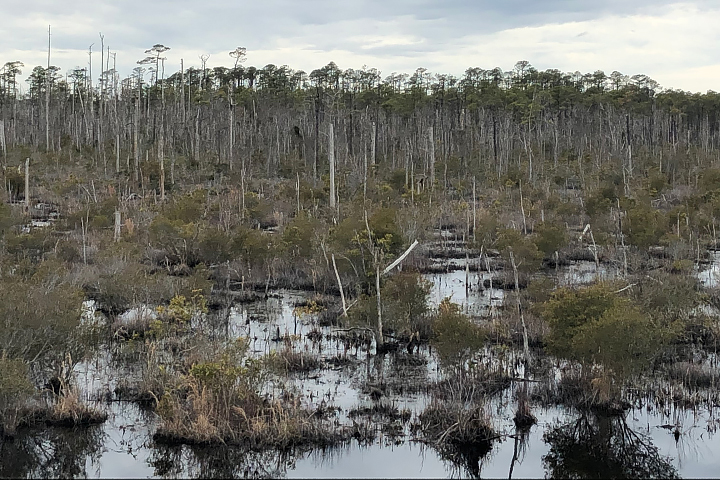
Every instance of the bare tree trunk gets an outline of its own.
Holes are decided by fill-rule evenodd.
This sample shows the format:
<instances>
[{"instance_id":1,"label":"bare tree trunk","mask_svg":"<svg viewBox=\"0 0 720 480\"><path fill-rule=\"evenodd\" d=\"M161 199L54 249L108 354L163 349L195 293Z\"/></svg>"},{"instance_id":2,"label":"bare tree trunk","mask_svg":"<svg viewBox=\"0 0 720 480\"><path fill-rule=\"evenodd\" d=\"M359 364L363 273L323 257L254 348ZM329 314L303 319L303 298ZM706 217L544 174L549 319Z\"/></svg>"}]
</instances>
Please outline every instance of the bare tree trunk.
<instances>
[{"instance_id":1,"label":"bare tree trunk","mask_svg":"<svg viewBox=\"0 0 720 480\"><path fill-rule=\"evenodd\" d=\"M376 288L377 310L377 315L378 319L377 322L378 336L376 342L378 347L382 346L384 342L383 335L382 307L381 299L380 280L380 265L377 253L375 256L376 272Z\"/></svg>"},{"instance_id":2,"label":"bare tree trunk","mask_svg":"<svg viewBox=\"0 0 720 480\"><path fill-rule=\"evenodd\" d=\"M115 210L114 215L114 241L117 242L120 240L121 228L121 213L119 210Z\"/></svg>"},{"instance_id":3,"label":"bare tree trunk","mask_svg":"<svg viewBox=\"0 0 720 480\"><path fill-rule=\"evenodd\" d=\"M136 103L135 116L134 121L133 138L134 160L134 181L137 183L139 179L139 164L140 160L139 143L139 117L140 113L139 110L140 106L139 104L140 102L139 97Z\"/></svg>"},{"instance_id":4,"label":"bare tree trunk","mask_svg":"<svg viewBox=\"0 0 720 480\"><path fill-rule=\"evenodd\" d=\"M234 115L233 94L233 90L231 86L230 96L229 115L229 150L228 154L229 160L229 170L232 171L233 169L234 139Z\"/></svg>"},{"instance_id":5,"label":"bare tree trunk","mask_svg":"<svg viewBox=\"0 0 720 480\"><path fill-rule=\"evenodd\" d=\"M161 198L161 202L165 202L165 179L164 156L164 130L163 121L161 120L159 140L158 143L158 152L160 171L160 186L159 184Z\"/></svg>"},{"instance_id":6,"label":"bare tree trunk","mask_svg":"<svg viewBox=\"0 0 720 480\"><path fill-rule=\"evenodd\" d=\"M24 185L25 191L25 208L29 214L30 204L30 198L29 175L29 165L30 159L26 157L25 166L25 187Z\"/></svg>"},{"instance_id":7,"label":"bare tree trunk","mask_svg":"<svg viewBox=\"0 0 720 480\"><path fill-rule=\"evenodd\" d=\"M0 147L2 150L4 162L4 166L7 167L7 152L5 134L4 126L4 122L0 119Z\"/></svg>"},{"instance_id":8,"label":"bare tree trunk","mask_svg":"<svg viewBox=\"0 0 720 480\"><path fill-rule=\"evenodd\" d=\"M200 142L200 131L199 127L200 109L199 106L197 112L195 119L195 124L193 150L193 154L194 160L199 166L200 158L200 154L199 156L200 148L199 144Z\"/></svg>"},{"instance_id":9,"label":"bare tree trunk","mask_svg":"<svg viewBox=\"0 0 720 480\"><path fill-rule=\"evenodd\" d=\"M376 164L376 151L377 131L377 127L376 122L372 122L371 124L372 128L371 137L371 164L374 165Z\"/></svg>"},{"instance_id":10,"label":"bare tree trunk","mask_svg":"<svg viewBox=\"0 0 720 480\"><path fill-rule=\"evenodd\" d=\"M51 152L52 148L50 142L50 132L49 123L50 111L49 107L50 101L50 40L50 26L48 26L48 57L46 74L45 97L45 109L46 113L45 117L46 123L46 150Z\"/></svg>"},{"instance_id":11,"label":"bare tree trunk","mask_svg":"<svg viewBox=\"0 0 720 480\"><path fill-rule=\"evenodd\" d=\"M333 212L333 217L335 216L336 202L335 168L334 136L334 129L332 121L328 124L328 156L330 172L330 207Z\"/></svg>"},{"instance_id":12,"label":"bare tree trunk","mask_svg":"<svg viewBox=\"0 0 720 480\"><path fill-rule=\"evenodd\" d=\"M435 178L435 152L434 133L434 129L431 125L428 130L429 152L429 157L430 165L429 163L430 177L430 189L434 188Z\"/></svg>"},{"instance_id":13,"label":"bare tree trunk","mask_svg":"<svg viewBox=\"0 0 720 480\"><path fill-rule=\"evenodd\" d=\"M335 258L333 253L331 257L335 274L340 292L344 315L347 317L347 308L346 301L343 288L339 274L337 268Z\"/></svg>"},{"instance_id":14,"label":"bare tree trunk","mask_svg":"<svg viewBox=\"0 0 720 480\"><path fill-rule=\"evenodd\" d=\"M531 359L530 360L529 344L527 330L523 312L522 311L520 296L518 272L516 264L514 259L514 255L512 251L510 251L510 257L513 270L517 303L517 307L523 330L523 341L525 369L527 372Z\"/></svg>"},{"instance_id":15,"label":"bare tree trunk","mask_svg":"<svg viewBox=\"0 0 720 480\"><path fill-rule=\"evenodd\" d=\"M317 180L317 170L319 150L319 122L320 100L319 87L316 87L315 111L314 136L314 148L313 171L313 185Z\"/></svg>"},{"instance_id":16,"label":"bare tree trunk","mask_svg":"<svg viewBox=\"0 0 720 480\"><path fill-rule=\"evenodd\" d=\"M476 240L476 186L476 181L474 175L473 177L473 204L472 202L473 210L473 242L477 241Z\"/></svg>"}]
</instances>

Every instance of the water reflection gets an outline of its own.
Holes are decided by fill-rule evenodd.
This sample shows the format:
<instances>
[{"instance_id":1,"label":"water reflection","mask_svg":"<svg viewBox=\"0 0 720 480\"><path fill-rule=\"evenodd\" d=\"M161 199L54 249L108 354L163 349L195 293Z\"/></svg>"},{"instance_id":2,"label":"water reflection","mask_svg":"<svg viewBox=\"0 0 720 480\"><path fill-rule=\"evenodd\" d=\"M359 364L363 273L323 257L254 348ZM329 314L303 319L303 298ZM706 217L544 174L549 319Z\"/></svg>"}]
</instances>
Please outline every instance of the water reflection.
<instances>
[{"instance_id":1,"label":"water reflection","mask_svg":"<svg viewBox=\"0 0 720 480\"><path fill-rule=\"evenodd\" d=\"M275 450L257 452L235 447L211 447L162 446L156 445L148 462L154 469L154 476L168 478L184 477L189 478L277 478L284 477L289 469L294 469L297 456L294 452L283 452Z\"/></svg>"},{"instance_id":2,"label":"water reflection","mask_svg":"<svg viewBox=\"0 0 720 480\"><path fill-rule=\"evenodd\" d=\"M543 439L549 446L549 450L542 460L548 476L554 478L679 478L678 474L670 459L661 455L649 436L632 430L622 416L605 416L586 413L572 422L554 425L545 432Z\"/></svg>"},{"instance_id":3,"label":"water reflection","mask_svg":"<svg viewBox=\"0 0 720 480\"><path fill-rule=\"evenodd\" d=\"M13 439L0 439L0 478L64 478L85 477L89 476L87 469L88 465L99 465L98 461L102 454L106 436L102 427L93 427L81 430L50 428L40 433L23 432Z\"/></svg>"}]
</instances>

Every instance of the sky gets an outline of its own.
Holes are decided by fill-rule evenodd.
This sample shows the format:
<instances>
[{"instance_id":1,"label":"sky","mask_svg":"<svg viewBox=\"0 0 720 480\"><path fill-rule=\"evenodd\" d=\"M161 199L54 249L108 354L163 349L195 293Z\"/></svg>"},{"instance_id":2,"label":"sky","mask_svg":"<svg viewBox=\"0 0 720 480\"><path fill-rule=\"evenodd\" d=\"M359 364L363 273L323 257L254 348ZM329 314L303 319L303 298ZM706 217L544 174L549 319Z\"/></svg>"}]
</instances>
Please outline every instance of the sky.
<instances>
[{"instance_id":1,"label":"sky","mask_svg":"<svg viewBox=\"0 0 720 480\"><path fill-rule=\"evenodd\" d=\"M151 2L139 0L28 0L12 2L5 0L0 19L0 65L17 59L25 64L24 77L37 65L47 65L48 24L52 34L51 64L61 67L61 73L88 65L88 49L92 43L93 78L97 79L102 32L106 46L116 53L117 68L122 77L127 77L149 48L158 43L171 47L166 53L166 73L178 72L182 58L186 67L201 67L200 55L210 55L206 66L232 66L234 61L227 53L239 46L247 48L246 65L261 67L271 63L309 72L333 61L342 69L369 67L379 69L383 77L395 72L412 74L420 66L431 72L461 76L468 67L512 69L518 60L526 60L539 70L552 68L567 72L619 71L627 75L646 74L663 87L695 92L720 91L720 0L673 1L657 0L357 0L351 2L335 0L156 0Z\"/></svg>"}]
</instances>

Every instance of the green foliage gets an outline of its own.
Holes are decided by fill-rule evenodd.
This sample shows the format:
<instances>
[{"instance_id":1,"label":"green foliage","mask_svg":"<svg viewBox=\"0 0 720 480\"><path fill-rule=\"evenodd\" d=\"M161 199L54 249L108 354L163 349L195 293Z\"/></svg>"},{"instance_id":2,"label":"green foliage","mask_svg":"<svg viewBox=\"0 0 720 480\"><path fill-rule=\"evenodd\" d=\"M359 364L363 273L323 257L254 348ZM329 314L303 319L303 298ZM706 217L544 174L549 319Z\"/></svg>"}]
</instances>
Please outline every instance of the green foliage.
<instances>
[{"instance_id":1,"label":"green foliage","mask_svg":"<svg viewBox=\"0 0 720 480\"><path fill-rule=\"evenodd\" d=\"M203 263L209 265L219 264L235 258L233 250L232 237L223 231L213 228L209 228L202 231L199 235L199 239L193 262Z\"/></svg>"},{"instance_id":2,"label":"green foliage","mask_svg":"<svg viewBox=\"0 0 720 480\"><path fill-rule=\"evenodd\" d=\"M579 329L586 324L598 321L604 313L615 306L618 298L611 290L610 286L603 284L597 284L584 288L562 288L555 291L551 296L550 300L543 305L542 314L552 330L547 342L550 353L565 358L573 358L572 342Z\"/></svg>"},{"instance_id":3,"label":"green foliage","mask_svg":"<svg viewBox=\"0 0 720 480\"><path fill-rule=\"evenodd\" d=\"M4 235L7 230L12 226L14 222L12 217L12 213L10 207L0 201L0 239Z\"/></svg>"},{"instance_id":4,"label":"green foliage","mask_svg":"<svg viewBox=\"0 0 720 480\"><path fill-rule=\"evenodd\" d=\"M647 180L647 191L649 195L654 197L662 193L667 190L669 186L668 177L667 175L656 171L653 171L649 176Z\"/></svg>"},{"instance_id":5,"label":"green foliage","mask_svg":"<svg viewBox=\"0 0 720 480\"><path fill-rule=\"evenodd\" d=\"M393 208L380 208L367 218L373 237L373 242L370 246L366 224L362 215L352 215L347 217L330 231L332 246L336 252L341 252L355 264L359 264L365 254L370 253L372 249L378 249L382 255L388 255L392 256L401 253L404 240L399 227L396 222L397 210ZM372 265L368 261L366 268L372 271Z\"/></svg>"},{"instance_id":6,"label":"green foliage","mask_svg":"<svg viewBox=\"0 0 720 480\"><path fill-rule=\"evenodd\" d=\"M186 223L179 219L175 220L171 220L161 215L157 215L153 220L149 228L150 243L155 247L165 252L166 255L173 264L178 263L194 266L197 262L196 250L199 233L199 228L197 224L191 223Z\"/></svg>"},{"instance_id":7,"label":"green foliage","mask_svg":"<svg viewBox=\"0 0 720 480\"><path fill-rule=\"evenodd\" d=\"M193 290L193 294L189 299L182 295L176 295L170 300L169 305L159 305L156 309L160 319L167 322L185 324L189 324L194 317L207 313L207 300L200 290Z\"/></svg>"},{"instance_id":8,"label":"green foliage","mask_svg":"<svg viewBox=\"0 0 720 480\"><path fill-rule=\"evenodd\" d=\"M633 288L632 293L633 300L644 311L651 315L656 322L660 322L668 328L674 322L687 319L700 304L701 300L701 293L696 279L690 276L676 275L654 272L640 281L637 288ZM689 266L687 261L677 261L673 263L677 268L692 269L692 261Z\"/></svg>"},{"instance_id":9,"label":"green foliage","mask_svg":"<svg viewBox=\"0 0 720 480\"><path fill-rule=\"evenodd\" d=\"M63 267L53 262L44 262L38 266L30 278L19 278L14 276L0 277L0 289L3 293L3 300L0 304L0 351L9 357L29 361L35 359L39 365L48 365L62 360L67 353L72 353L74 358L80 359L86 347L78 343L81 307L83 296L82 291L66 281Z\"/></svg>"},{"instance_id":10,"label":"green foliage","mask_svg":"<svg viewBox=\"0 0 720 480\"><path fill-rule=\"evenodd\" d=\"M647 315L627 301L619 301L616 306L608 310L598 319L580 326L573 337L572 342L572 349L573 357L587 364L597 363L603 365L621 378L627 378L628 375L642 371L668 340L669 333L657 327Z\"/></svg>"},{"instance_id":11,"label":"green foliage","mask_svg":"<svg viewBox=\"0 0 720 480\"><path fill-rule=\"evenodd\" d=\"M617 186L614 184L608 184L606 183L596 191L591 193L586 200L585 205L587 214L593 217L600 214L609 212L610 208L616 206L617 200L619 196L617 193Z\"/></svg>"},{"instance_id":12,"label":"green foliage","mask_svg":"<svg viewBox=\"0 0 720 480\"><path fill-rule=\"evenodd\" d=\"M459 366L481 348L486 338L486 332L473 322L467 315L463 314L459 305L450 302L449 298L444 298L438 308L438 313L432 323L433 335L432 343L436 348L442 364L449 368L454 368Z\"/></svg>"},{"instance_id":13,"label":"green foliage","mask_svg":"<svg viewBox=\"0 0 720 480\"><path fill-rule=\"evenodd\" d=\"M541 266L542 254L534 242L519 231L514 229L501 229L498 235L497 247L501 252L509 265L510 251L512 251L514 256L516 265L519 271L526 272L534 272Z\"/></svg>"},{"instance_id":14,"label":"green foliage","mask_svg":"<svg viewBox=\"0 0 720 480\"><path fill-rule=\"evenodd\" d=\"M175 199L174 203L166 207L164 212L164 216L171 221L179 221L186 224L200 221L204 212L204 207L207 191L203 189L199 189L190 194L182 196Z\"/></svg>"},{"instance_id":15,"label":"green foliage","mask_svg":"<svg viewBox=\"0 0 720 480\"><path fill-rule=\"evenodd\" d=\"M376 246L380 247L385 253L392 254L396 254L401 253L404 240L396 222L397 209L393 208L380 208L373 213L368 219L368 223L372 232Z\"/></svg>"},{"instance_id":16,"label":"green foliage","mask_svg":"<svg viewBox=\"0 0 720 480\"><path fill-rule=\"evenodd\" d=\"M476 248L483 247L488 248L496 243L499 227L499 223L497 219L497 215L490 214L489 212L480 212L476 219L476 229L475 234L476 244Z\"/></svg>"},{"instance_id":17,"label":"green foliage","mask_svg":"<svg viewBox=\"0 0 720 480\"><path fill-rule=\"evenodd\" d=\"M627 215L623 223L623 232L626 236L628 242L642 249L646 249L651 246L659 243L660 239L666 231L665 226L666 222L662 212L652 208L647 204L641 204L627 210Z\"/></svg>"},{"instance_id":18,"label":"green foliage","mask_svg":"<svg viewBox=\"0 0 720 480\"><path fill-rule=\"evenodd\" d=\"M315 251L315 244L320 224L317 220L309 218L306 214L303 213L292 220L286 227L283 233L283 241L288 245L288 252L294 258L311 259Z\"/></svg>"},{"instance_id":19,"label":"green foliage","mask_svg":"<svg viewBox=\"0 0 720 480\"><path fill-rule=\"evenodd\" d=\"M384 326L389 330L408 334L421 331L421 336L428 336L426 316L428 309L427 303L431 285L430 281L425 280L419 273L398 273L389 277L382 288L383 309L384 313Z\"/></svg>"},{"instance_id":20,"label":"green foliage","mask_svg":"<svg viewBox=\"0 0 720 480\"><path fill-rule=\"evenodd\" d=\"M17 262L23 259L27 259L33 262L38 262L45 258L45 255L53 250L56 240L53 239L49 230L45 229L34 229L27 233L19 233L12 231L5 235L5 245L7 253L13 256Z\"/></svg>"},{"instance_id":21,"label":"green foliage","mask_svg":"<svg viewBox=\"0 0 720 480\"><path fill-rule=\"evenodd\" d=\"M7 358L4 354L0 356L0 439L5 432L10 433L15 429L18 419L19 411L23 407L34 392L34 387L29 377L27 363L21 359Z\"/></svg>"},{"instance_id":22,"label":"green foliage","mask_svg":"<svg viewBox=\"0 0 720 480\"><path fill-rule=\"evenodd\" d=\"M707 168L703 170L703 171L701 176L699 180L698 187L702 193L712 192L720 190L720 169L716 168Z\"/></svg>"},{"instance_id":23,"label":"green foliage","mask_svg":"<svg viewBox=\"0 0 720 480\"><path fill-rule=\"evenodd\" d=\"M257 389L261 371L262 365L257 361L247 357L249 344L245 338L241 337L227 345L208 360L195 363L191 366L187 376L192 380L199 381L200 389L207 388L215 394L231 398L235 396L244 396L248 393L253 392Z\"/></svg>"},{"instance_id":24,"label":"green foliage","mask_svg":"<svg viewBox=\"0 0 720 480\"><path fill-rule=\"evenodd\" d=\"M543 307L542 314L552 329L547 341L549 352L555 355L589 364L600 363L622 378L642 370L663 348L676 334L674 328L659 325L627 297L623 297L613 291L614 286L607 284L596 284L589 287L576 289L564 288L555 291Z\"/></svg>"},{"instance_id":25,"label":"green foliage","mask_svg":"<svg viewBox=\"0 0 720 480\"><path fill-rule=\"evenodd\" d=\"M568 236L565 227L559 224L554 224L547 222L539 223L535 228L535 240L534 242L538 250L546 257L550 257L554 252L563 249L568 243Z\"/></svg>"}]
</instances>

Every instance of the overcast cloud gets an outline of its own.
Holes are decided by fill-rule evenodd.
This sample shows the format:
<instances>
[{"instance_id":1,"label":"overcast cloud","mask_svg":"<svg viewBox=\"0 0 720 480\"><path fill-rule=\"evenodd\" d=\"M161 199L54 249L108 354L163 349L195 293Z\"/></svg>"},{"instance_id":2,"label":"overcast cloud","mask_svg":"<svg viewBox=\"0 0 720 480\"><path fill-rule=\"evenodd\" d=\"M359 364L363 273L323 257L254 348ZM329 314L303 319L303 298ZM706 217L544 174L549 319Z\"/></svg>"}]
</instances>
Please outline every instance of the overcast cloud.
<instances>
[{"instance_id":1,"label":"overcast cloud","mask_svg":"<svg viewBox=\"0 0 720 480\"><path fill-rule=\"evenodd\" d=\"M720 2L701 0L687 2L614 0L444 0L365 0L350 2L327 0L292 1L288 0L209 0L197 1L83 0L61 2L54 0L30 0L5 4L0 22L0 64L18 59L26 64L25 75L36 65L46 65L47 25L52 25L52 63L63 70L87 66L89 45L99 52L101 31L110 50L117 53L118 71L126 77L147 49L157 42L168 46L166 72L178 71L182 57L186 66L200 66L199 54L211 54L207 66L232 65L228 52L238 46L247 47L247 63L260 67L271 63L309 72L334 60L341 68L376 67L385 75L395 72L411 73L418 67L459 76L469 67L511 69L517 60L527 60L538 69L556 68L565 71L620 71L629 75L645 73L665 87L701 92L720 89L720 34L717 26L720 20ZM100 60L99 53L93 53L94 71Z\"/></svg>"}]
</instances>

